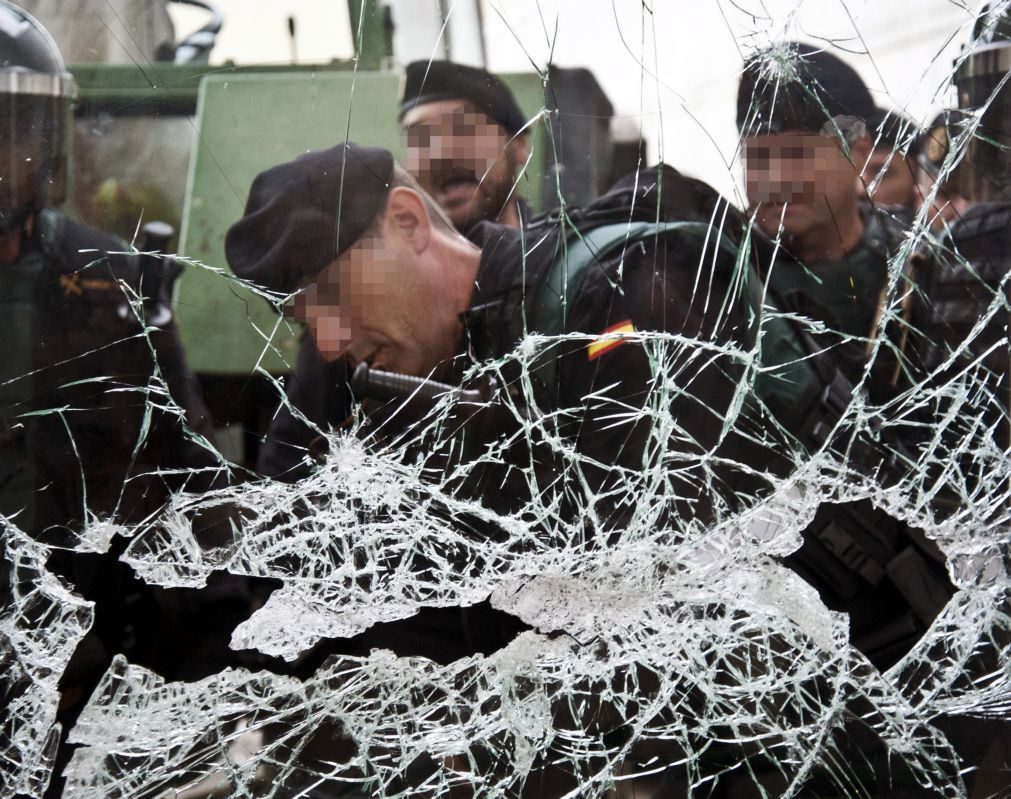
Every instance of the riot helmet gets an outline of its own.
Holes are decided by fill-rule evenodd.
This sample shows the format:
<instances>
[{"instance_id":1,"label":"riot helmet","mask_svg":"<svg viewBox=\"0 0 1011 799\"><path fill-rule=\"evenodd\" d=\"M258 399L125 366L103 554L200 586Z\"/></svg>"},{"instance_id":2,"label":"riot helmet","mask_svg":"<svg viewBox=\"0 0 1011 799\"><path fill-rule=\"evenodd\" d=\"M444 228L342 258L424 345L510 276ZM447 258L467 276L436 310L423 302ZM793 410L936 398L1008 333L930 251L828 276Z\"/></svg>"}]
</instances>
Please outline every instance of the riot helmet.
<instances>
[{"instance_id":1,"label":"riot helmet","mask_svg":"<svg viewBox=\"0 0 1011 799\"><path fill-rule=\"evenodd\" d=\"M969 145L962 171L962 193L974 201L1011 201L1011 72L1011 7L1006 4L987 4L981 11L974 26L970 51L960 59L955 78L960 109L980 114L976 133Z\"/></svg>"},{"instance_id":2,"label":"riot helmet","mask_svg":"<svg viewBox=\"0 0 1011 799\"><path fill-rule=\"evenodd\" d=\"M35 210L59 203L65 196L67 166L72 119L72 106L77 92L72 76L67 72L58 48L46 29L29 14L6 0L0 0L0 144L0 234L18 226Z\"/></svg>"}]
</instances>

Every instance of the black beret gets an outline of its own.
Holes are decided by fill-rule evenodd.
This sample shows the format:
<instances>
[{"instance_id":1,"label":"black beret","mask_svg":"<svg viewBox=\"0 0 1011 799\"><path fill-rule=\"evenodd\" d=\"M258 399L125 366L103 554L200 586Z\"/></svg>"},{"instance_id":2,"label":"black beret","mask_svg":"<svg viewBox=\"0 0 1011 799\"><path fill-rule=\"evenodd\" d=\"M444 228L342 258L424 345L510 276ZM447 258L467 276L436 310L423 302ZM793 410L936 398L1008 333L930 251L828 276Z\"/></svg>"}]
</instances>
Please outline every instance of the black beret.
<instances>
[{"instance_id":1,"label":"black beret","mask_svg":"<svg viewBox=\"0 0 1011 799\"><path fill-rule=\"evenodd\" d=\"M842 115L868 120L873 117L877 109L870 92L856 71L835 55L803 43L789 42L756 54L746 61L739 85L737 100L737 124L739 131L749 136L793 130L811 132L820 131L830 118Z\"/></svg>"},{"instance_id":2,"label":"black beret","mask_svg":"<svg viewBox=\"0 0 1011 799\"><path fill-rule=\"evenodd\" d=\"M394 159L389 151L347 142L326 150L308 152L291 161L261 172L253 182L243 215L226 233L225 248L227 261L236 275L274 291L286 294L294 292L355 243L366 232L383 208L393 170Z\"/></svg>"},{"instance_id":3,"label":"black beret","mask_svg":"<svg viewBox=\"0 0 1011 799\"><path fill-rule=\"evenodd\" d=\"M400 106L399 118L415 106L443 100L466 100L513 135L518 134L527 122L512 93L500 79L485 70L448 61L415 61L407 66L405 84Z\"/></svg>"}]
</instances>

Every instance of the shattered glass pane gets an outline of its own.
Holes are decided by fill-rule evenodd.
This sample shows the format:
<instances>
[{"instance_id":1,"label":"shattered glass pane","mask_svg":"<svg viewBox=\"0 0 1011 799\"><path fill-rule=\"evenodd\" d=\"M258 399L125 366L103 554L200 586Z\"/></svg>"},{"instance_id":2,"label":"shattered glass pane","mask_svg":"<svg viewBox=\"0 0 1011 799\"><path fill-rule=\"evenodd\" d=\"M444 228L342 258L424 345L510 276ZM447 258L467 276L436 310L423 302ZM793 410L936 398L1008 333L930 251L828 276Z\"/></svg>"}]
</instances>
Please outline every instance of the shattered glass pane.
<instances>
[{"instance_id":1,"label":"shattered glass pane","mask_svg":"<svg viewBox=\"0 0 1011 799\"><path fill-rule=\"evenodd\" d=\"M168 112L173 165L184 155L179 130L194 134L178 255L134 194L111 199L127 240L78 241L72 266L38 284L99 308L119 326L98 328L82 314L64 352L57 323L9 323L11 363L0 370L4 574L0 599L0 796L134 797L685 796L1003 796L1011 782L1011 616L1008 611L1009 396L1007 156L1008 51L987 62L1011 4L930 2L912 23L866 1L716 2L710 10L643 2L434 3L413 39L404 33L421 4L352 2L349 27L359 60L331 67L235 73L213 61L175 73L194 105ZM524 119L492 149L524 143L500 204L521 200L522 233L469 235L476 246L509 253L508 292L478 280L454 359L390 384L375 351L305 389L354 394L342 422L292 399L307 344L292 308L328 348L314 311L329 286L305 280L292 295L234 275L225 256L224 232L241 217L257 172L345 139L392 148L408 168L411 143L484 131L470 110L401 133L392 88L417 52L428 65L459 52L513 78ZM89 153L107 153L124 102L91 86L75 126ZM827 51L859 71L874 107L860 107L850 84L810 70ZM257 474L256 447L282 446L291 476ZM284 117L285 138L250 147L258 119ZM120 132L142 153L156 134L128 115ZM440 178L435 157L418 183L451 196L460 175ZM69 211L100 227L96 198L71 197ZM134 63L155 97L160 66L153 53ZM803 214L825 201L831 226L811 235ZM301 131L286 109L303 101L319 130ZM271 439L282 416L306 432L300 440ZM52 237L66 235L55 213L32 217ZM0 302L25 301L9 270ZM860 219L854 241L838 208ZM496 154L475 184L495 179ZM826 309L825 291L848 300Z\"/></svg>"}]
</instances>

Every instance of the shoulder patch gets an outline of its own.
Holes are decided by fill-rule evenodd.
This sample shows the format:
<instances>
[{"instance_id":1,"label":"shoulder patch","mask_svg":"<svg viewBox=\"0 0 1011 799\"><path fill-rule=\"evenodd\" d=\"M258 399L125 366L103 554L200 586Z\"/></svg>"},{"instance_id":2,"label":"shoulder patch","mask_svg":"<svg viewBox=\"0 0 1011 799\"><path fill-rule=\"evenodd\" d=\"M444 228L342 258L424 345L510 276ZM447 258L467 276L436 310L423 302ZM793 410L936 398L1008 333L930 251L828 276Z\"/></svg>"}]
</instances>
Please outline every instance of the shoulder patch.
<instances>
[{"instance_id":1,"label":"shoulder patch","mask_svg":"<svg viewBox=\"0 0 1011 799\"><path fill-rule=\"evenodd\" d=\"M636 332L632 321L628 319L610 327L587 344L587 358L591 361L623 344Z\"/></svg>"},{"instance_id":2,"label":"shoulder patch","mask_svg":"<svg viewBox=\"0 0 1011 799\"><path fill-rule=\"evenodd\" d=\"M69 274L60 274L59 279L59 285L63 290L65 296L82 296L86 292L114 292L118 296L123 294L123 287L115 280L102 278L82 277L82 271L76 271Z\"/></svg>"}]
</instances>

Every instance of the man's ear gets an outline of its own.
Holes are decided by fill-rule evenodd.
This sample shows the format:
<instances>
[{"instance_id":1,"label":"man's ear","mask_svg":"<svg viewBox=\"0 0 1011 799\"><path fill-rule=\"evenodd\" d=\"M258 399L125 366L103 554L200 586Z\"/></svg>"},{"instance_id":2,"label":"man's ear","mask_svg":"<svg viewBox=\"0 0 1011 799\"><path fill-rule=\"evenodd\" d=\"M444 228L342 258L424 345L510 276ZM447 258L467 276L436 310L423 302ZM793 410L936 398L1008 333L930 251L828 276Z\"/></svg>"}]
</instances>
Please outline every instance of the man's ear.
<instances>
[{"instance_id":1,"label":"man's ear","mask_svg":"<svg viewBox=\"0 0 1011 799\"><path fill-rule=\"evenodd\" d=\"M850 146L850 158L854 171L854 182L857 198L867 199L869 195L868 188L875 178L877 174L869 162L873 150L870 136L864 135L854 141Z\"/></svg>"},{"instance_id":2,"label":"man's ear","mask_svg":"<svg viewBox=\"0 0 1011 799\"><path fill-rule=\"evenodd\" d=\"M395 237L418 255L428 247L432 231L431 221L423 200L417 191L402 185L391 189L386 201L384 213L384 237Z\"/></svg>"},{"instance_id":3,"label":"man's ear","mask_svg":"<svg viewBox=\"0 0 1011 799\"><path fill-rule=\"evenodd\" d=\"M506 147L506 151L509 156L510 164L515 172L525 164L529 157L530 152L529 147L528 138L526 134L520 134L511 138Z\"/></svg>"},{"instance_id":4,"label":"man's ear","mask_svg":"<svg viewBox=\"0 0 1011 799\"><path fill-rule=\"evenodd\" d=\"M863 135L850 144L850 158L858 174L866 170L872 150L872 138L868 135Z\"/></svg>"}]
</instances>

